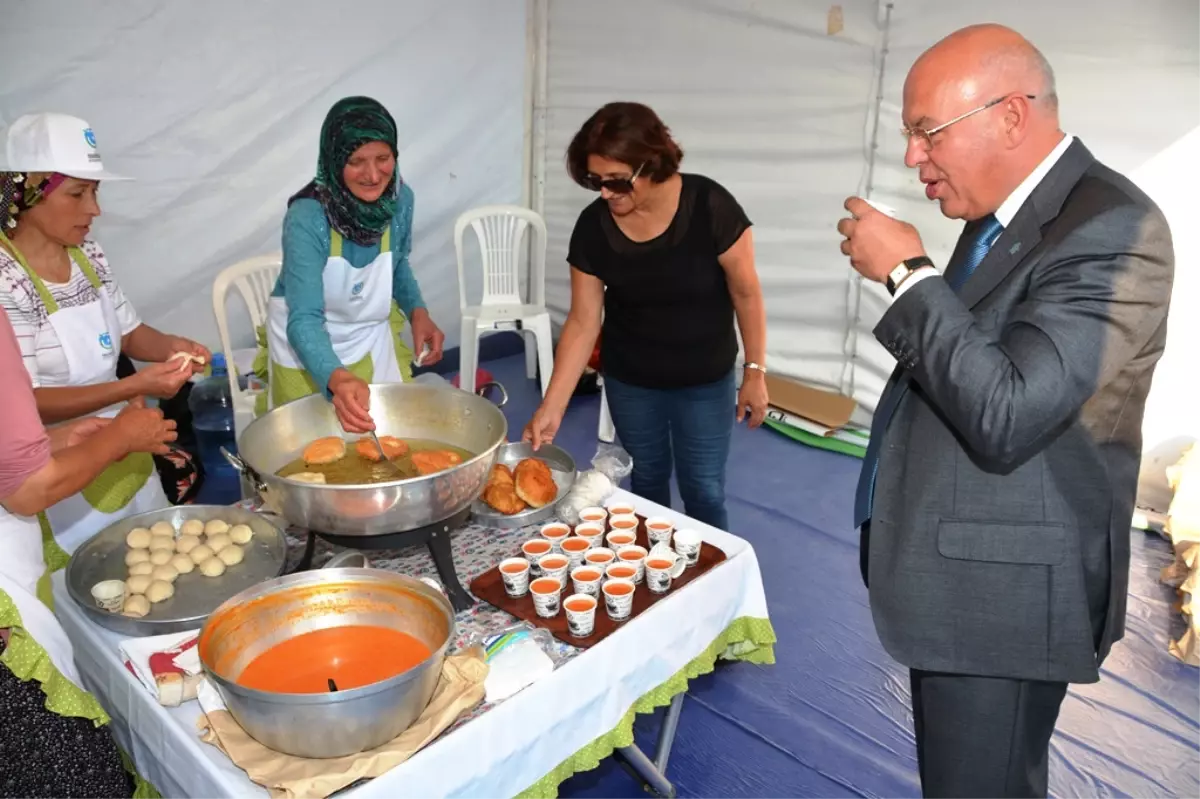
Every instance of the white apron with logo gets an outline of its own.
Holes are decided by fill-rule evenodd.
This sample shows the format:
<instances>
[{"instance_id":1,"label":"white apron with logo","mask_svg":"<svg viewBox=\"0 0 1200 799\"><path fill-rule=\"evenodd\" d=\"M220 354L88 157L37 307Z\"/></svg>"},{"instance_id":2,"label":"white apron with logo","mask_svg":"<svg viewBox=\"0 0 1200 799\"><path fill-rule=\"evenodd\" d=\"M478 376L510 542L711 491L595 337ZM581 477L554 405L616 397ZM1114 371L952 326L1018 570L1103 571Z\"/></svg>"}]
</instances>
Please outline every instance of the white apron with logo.
<instances>
[{"instance_id":1,"label":"white apron with logo","mask_svg":"<svg viewBox=\"0 0 1200 799\"><path fill-rule=\"evenodd\" d=\"M52 307L48 318L61 345L68 368L68 386L93 385L117 380L117 364L120 351L121 328L111 299L80 249L71 248L71 258L96 288L99 301L76 307ZM118 508L102 510L92 506L86 497L88 489L65 499L48 509L46 514L57 544L69 553L105 527L126 517L171 506L156 471L152 468L131 499ZM120 403L96 412L91 415L109 418L116 416L126 403ZM40 278L26 268L44 301L50 296ZM106 470L107 474L118 473L124 460ZM50 564L56 569L61 564Z\"/></svg>"},{"instance_id":2,"label":"white apron with logo","mask_svg":"<svg viewBox=\"0 0 1200 799\"><path fill-rule=\"evenodd\" d=\"M341 255L342 237L331 229L330 255L322 269L325 324L333 350L344 367L370 383L386 383L403 382L390 325L393 282L393 265L389 229L383 233L379 255L364 268L355 268ZM304 372L304 367L287 338L288 308L284 297L271 297L269 301L267 327L268 351L272 365L271 381L275 384L278 372ZM308 390L297 385L295 379L288 379L289 386L280 392L278 383L269 389L272 406L306 395ZM361 366L369 355L371 368L369 376L364 376Z\"/></svg>"}]
</instances>

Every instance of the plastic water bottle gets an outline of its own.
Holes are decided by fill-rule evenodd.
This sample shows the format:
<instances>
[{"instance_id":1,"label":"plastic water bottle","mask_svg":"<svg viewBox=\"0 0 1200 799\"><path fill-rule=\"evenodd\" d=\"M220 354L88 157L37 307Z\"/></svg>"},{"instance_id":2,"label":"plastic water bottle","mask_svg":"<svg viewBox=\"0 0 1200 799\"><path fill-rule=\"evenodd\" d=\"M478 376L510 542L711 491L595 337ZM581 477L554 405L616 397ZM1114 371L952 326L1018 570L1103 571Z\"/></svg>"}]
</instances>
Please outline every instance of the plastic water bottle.
<instances>
[{"instance_id":1,"label":"plastic water bottle","mask_svg":"<svg viewBox=\"0 0 1200 799\"><path fill-rule=\"evenodd\" d=\"M241 499L240 479L238 473L221 454L220 449L224 447L234 454L237 450L232 399L224 353L213 353L211 375L193 384L188 401L200 458L205 470L205 485L201 490L207 504L230 504Z\"/></svg>"}]
</instances>

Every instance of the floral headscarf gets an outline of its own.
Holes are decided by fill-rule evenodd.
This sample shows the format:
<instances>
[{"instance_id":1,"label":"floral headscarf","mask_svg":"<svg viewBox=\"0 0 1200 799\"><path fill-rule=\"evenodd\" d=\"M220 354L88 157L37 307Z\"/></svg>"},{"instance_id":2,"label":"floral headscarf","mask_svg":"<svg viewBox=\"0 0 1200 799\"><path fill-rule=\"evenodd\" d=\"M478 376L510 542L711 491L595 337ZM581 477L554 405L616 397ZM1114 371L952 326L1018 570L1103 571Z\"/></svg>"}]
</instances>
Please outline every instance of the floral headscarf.
<instances>
[{"instance_id":1,"label":"floral headscarf","mask_svg":"<svg viewBox=\"0 0 1200 799\"><path fill-rule=\"evenodd\" d=\"M378 242L394 217L401 180L397 168L382 195L375 202L364 202L354 195L343 182L343 171L350 156L359 147L369 142L380 141L387 143L395 156L398 151L396 125L391 115L379 102L367 97L348 97L337 102L328 113L322 127L316 178L289 199L289 205L297 199L314 198L320 202L332 227L344 237L361 245L372 245Z\"/></svg>"},{"instance_id":2,"label":"floral headscarf","mask_svg":"<svg viewBox=\"0 0 1200 799\"><path fill-rule=\"evenodd\" d=\"M31 208L56 188L66 179L65 175L58 173L44 173L0 172L0 234L6 234L16 227L18 214Z\"/></svg>"}]
</instances>

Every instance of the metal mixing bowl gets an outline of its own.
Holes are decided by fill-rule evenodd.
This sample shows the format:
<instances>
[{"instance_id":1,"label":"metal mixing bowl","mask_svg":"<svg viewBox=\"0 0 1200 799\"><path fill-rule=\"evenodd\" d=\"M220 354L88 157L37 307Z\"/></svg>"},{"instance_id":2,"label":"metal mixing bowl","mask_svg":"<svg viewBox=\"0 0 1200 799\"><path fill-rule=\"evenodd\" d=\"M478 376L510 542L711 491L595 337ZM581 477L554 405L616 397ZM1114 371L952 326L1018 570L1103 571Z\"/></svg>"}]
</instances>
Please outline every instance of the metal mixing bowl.
<instances>
[{"instance_id":1,"label":"metal mixing bowl","mask_svg":"<svg viewBox=\"0 0 1200 799\"><path fill-rule=\"evenodd\" d=\"M201 631L197 650L208 677L219 692L232 716L250 736L269 748L290 755L313 758L340 757L374 748L398 736L420 716L436 688L447 648L454 637L454 611L442 593L418 579L371 568L326 568L268 580L231 598L213 612ZM235 681L253 659L275 645L308 631L351 625L381 626L404 632L423 642L433 654L423 663L386 680L366 686L326 693L284 694L245 688Z\"/></svg>"}]
</instances>

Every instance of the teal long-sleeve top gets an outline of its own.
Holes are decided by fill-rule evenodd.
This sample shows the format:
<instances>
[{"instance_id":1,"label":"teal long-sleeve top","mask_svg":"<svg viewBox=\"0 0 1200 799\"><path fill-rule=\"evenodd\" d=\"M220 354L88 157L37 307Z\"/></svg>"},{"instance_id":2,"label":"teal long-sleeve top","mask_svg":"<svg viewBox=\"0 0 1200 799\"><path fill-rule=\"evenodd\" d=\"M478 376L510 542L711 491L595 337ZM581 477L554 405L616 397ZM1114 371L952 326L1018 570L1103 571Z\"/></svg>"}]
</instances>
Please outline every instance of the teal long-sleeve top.
<instances>
[{"instance_id":1,"label":"teal long-sleeve top","mask_svg":"<svg viewBox=\"0 0 1200 799\"><path fill-rule=\"evenodd\" d=\"M334 352L325 324L323 273L330 251L330 225L322 207L316 199L300 199L291 204L284 218L282 240L282 271L271 295L285 298L288 307L287 338L305 369L327 395L330 375L344 365ZM412 240L413 192L409 186L402 184L390 236L393 255L393 299L408 318L415 309L426 307L409 262ZM342 255L352 267L360 269L370 264L380 254L380 245L363 246L344 239Z\"/></svg>"}]
</instances>

